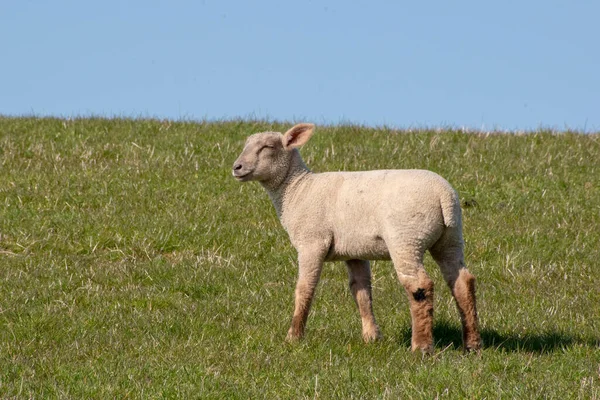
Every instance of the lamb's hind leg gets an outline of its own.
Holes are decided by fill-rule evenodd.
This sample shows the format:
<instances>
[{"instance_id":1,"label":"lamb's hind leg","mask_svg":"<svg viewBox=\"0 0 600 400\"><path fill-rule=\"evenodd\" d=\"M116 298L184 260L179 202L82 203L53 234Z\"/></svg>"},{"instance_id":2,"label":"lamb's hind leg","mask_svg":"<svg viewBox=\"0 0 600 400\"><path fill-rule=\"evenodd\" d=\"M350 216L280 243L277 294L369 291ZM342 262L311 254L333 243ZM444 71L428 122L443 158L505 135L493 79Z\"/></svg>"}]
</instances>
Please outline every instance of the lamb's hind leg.
<instances>
[{"instance_id":1,"label":"lamb's hind leg","mask_svg":"<svg viewBox=\"0 0 600 400\"><path fill-rule=\"evenodd\" d=\"M478 326L478 317L476 308L475 285L475 277L469 272L465 266L462 245L462 243L457 243L453 245L446 243L445 246L438 246L431 250L431 254L440 267L445 280L450 288L453 296L455 299L461 319L463 334L463 343L465 351L479 350L481 347L481 339Z\"/></svg>"},{"instance_id":2,"label":"lamb's hind leg","mask_svg":"<svg viewBox=\"0 0 600 400\"><path fill-rule=\"evenodd\" d=\"M433 353L433 306L434 286L433 282L429 277L423 267L422 260L422 253L419 257L413 254L392 254L392 260L399 280L406 290L410 305L410 309L412 321L412 332L411 347L412 351L420 350L424 353Z\"/></svg>"},{"instance_id":3,"label":"lamb's hind leg","mask_svg":"<svg viewBox=\"0 0 600 400\"><path fill-rule=\"evenodd\" d=\"M365 342L371 342L379 339L381 335L373 313L372 304L371 281L371 273L369 261L361 260L350 260L345 262L348 270L350 290L358 306L362 322L362 335Z\"/></svg>"}]
</instances>

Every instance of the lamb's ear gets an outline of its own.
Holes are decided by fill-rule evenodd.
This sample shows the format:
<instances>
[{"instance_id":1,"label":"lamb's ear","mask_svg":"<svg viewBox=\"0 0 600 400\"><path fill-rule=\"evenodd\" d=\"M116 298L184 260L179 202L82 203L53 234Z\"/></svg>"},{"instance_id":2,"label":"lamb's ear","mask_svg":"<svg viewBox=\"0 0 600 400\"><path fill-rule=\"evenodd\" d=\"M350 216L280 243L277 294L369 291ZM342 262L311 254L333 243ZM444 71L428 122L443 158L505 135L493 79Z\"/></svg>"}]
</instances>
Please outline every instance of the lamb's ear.
<instances>
[{"instance_id":1,"label":"lamb's ear","mask_svg":"<svg viewBox=\"0 0 600 400\"><path fill-rule=\"evenodd\" d=\"M287 131L283 136L282 141L284 148L289 149L298 148L305 144L309 140L313 133L315 125L307 123L301 123L294 126Z\"/></svg>"}]
</instances>

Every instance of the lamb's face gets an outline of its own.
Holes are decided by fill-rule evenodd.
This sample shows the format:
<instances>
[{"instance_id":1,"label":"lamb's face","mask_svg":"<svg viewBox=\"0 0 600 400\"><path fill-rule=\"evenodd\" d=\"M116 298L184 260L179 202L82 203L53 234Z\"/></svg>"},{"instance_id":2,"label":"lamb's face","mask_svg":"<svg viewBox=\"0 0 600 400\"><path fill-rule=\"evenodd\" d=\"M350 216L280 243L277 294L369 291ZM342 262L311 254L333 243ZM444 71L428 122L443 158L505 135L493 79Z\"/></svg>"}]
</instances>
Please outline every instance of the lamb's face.
<instances>
[{"instance_id":1,"label":"lamb's face","mask_svg":"<svg viewBox=\"0 0 600 400\"><path fill-rule=\"evenodd\" d=\"M282 140L282 134L274 132L264 132L255 134L249 137L242 152L233 165L233 175L237 180L242 182L255 180L262 182L268 181L277 177L282 173L287 172L290 160L290 150L284 148Z\"/></svg>"}]
</instances>

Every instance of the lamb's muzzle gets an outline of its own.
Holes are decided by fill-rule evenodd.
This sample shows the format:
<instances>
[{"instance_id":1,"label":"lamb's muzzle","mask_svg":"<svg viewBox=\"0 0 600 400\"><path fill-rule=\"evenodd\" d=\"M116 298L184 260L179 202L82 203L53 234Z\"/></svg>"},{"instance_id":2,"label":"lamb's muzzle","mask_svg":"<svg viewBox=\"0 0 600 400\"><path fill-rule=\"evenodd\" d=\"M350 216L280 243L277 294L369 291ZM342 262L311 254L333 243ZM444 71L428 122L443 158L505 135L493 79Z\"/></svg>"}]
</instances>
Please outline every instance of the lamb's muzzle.
<instances>
[{"instance_id":1,"label":"lamb's muzzle","mask_svg":"<svg viewBox=\"0 0 600 400\"><path fill-rule=\"evenodd\" d=\"M242 152L233 165L232 175L239 181L257 180L266 189L275 207L279 218L298 254L299 272L295 295L295 308L287 339L296 340L303 336L307 317L324 261L345 261L348 268L351 290L359 308L363 326L363 337L367 342L382 337L372 311L370 260L392 260L399 280L404 287L409 298L412 320L412 350L433 351L433 283L423 268L423 255L428 250L438 264L456 302L461 317L465 350L478 350L481 346L475 299L475 277L466 269L464 261L461 211L458 195L446 180L433 172L422 170L382 170L376 171L312 173L303 162L298 150L312 135L314 128L313 124L297 124L284 134L273 132L258 133L249 137Z\"/></svg>"},{"instance_id":2,"label":"lamb's muzzle","mask_svg":"<svg viewBox=\"0 0 600 400\"><path fill-rule=\"evenodd\" d=\"M239 163L235 163L232 170L232 175L239 181L243 181L248 180L252 171L250 171L246 168L244 168L243 164Z\"/></svg>"}]
</instances>

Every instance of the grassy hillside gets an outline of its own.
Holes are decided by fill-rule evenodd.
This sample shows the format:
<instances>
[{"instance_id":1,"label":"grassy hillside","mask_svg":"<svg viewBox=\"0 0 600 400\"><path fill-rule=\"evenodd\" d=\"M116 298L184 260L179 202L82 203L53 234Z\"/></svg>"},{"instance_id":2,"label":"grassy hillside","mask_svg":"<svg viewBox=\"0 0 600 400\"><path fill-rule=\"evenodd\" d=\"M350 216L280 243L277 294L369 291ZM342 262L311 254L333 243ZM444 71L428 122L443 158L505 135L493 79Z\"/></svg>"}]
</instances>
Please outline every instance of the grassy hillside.
<instances>
[{"instance_id":1,"label":"grassy hillside","mask_svg":"<svg viewBox=\"0 0 600 400\"><path fill-rule=\"evenodd\" d=\"M321 127L301 152L313 171L391 168L426 168L440 173L454 185L463 199L467 264L478 279L479 310L485 345L480 355L461 354L458 313L434 263L428 255L425 266L436 284L435 323L436 355L426 358L411 353L408 303L389 262L374 262L374 309L385 338L379 343L363 345L358 312L347 286L345 266L335 262L325 266L303 343L290 345L283 342L291 318L296 271L295 254L263 189L256 183L238 184L229 171L248 134L265 130L284 131L290 126L263 122L186 123L142 120L0 118L0 397L34 398L412 398L600 398L600 135L541 132L519 135L469 134L453 131L396 131L345 126Z\"/></svg>"}]
</instances>

